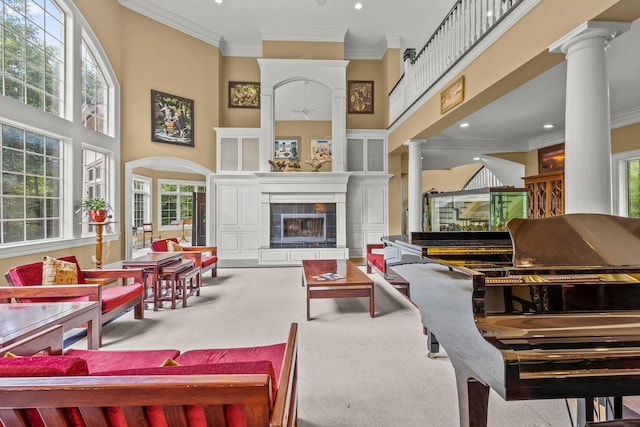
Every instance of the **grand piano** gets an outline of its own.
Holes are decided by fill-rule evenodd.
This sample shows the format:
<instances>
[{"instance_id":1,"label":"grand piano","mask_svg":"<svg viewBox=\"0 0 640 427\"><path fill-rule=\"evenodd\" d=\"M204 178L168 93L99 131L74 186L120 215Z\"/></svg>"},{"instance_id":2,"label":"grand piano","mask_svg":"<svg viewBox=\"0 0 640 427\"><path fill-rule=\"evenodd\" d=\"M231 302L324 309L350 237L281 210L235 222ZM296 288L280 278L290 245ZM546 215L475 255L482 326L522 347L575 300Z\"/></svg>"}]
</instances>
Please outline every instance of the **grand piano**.
<instances>
[{"instance_id":1,"label":"grand piano","mask_svg":"<svg viewBox=\"0 0 640 427\"><path fill-rule=\"evenodd\" d=\"M512 243L512 254L504 253L493 237L486 239L479 235L445 239L419 234L411 242L394 239L385 242L414 257L419 249L423 262L403 263L401 257L393 269L411 283L411 299L419 308L423 324L438 337L453 365L456 375L461 426L486 426L490 388L506 400L578 398L578 421L581 426L593 419L594 397L605 397L612 409L609 418L622 417L622 396L640 395L640 220L599 214L572 214L541 219L513 219L507 224ZM476 257L472 252L474 247L479 250Z\"/></svg>"}]
</instances>

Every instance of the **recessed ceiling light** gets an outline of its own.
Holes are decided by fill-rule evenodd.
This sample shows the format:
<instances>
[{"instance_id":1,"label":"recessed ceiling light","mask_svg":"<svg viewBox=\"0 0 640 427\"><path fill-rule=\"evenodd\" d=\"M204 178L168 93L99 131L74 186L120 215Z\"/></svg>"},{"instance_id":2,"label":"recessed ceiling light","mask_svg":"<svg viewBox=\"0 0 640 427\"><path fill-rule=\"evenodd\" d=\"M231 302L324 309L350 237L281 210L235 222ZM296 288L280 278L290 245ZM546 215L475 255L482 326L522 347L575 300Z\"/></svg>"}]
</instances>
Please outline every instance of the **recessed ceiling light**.
<instances>
[{"instance_id":1,"label":"recessed ceiling light","mask_svg":"<svg viewBox=\"0 0 640 427\"><path fill-rule=\"evenodd\" d=\"M469 123L461 123L460 126L461 128L465 128L469 126Z\"/></svg>"},{"instance_id":2,"label":"recessed ceiling light","mask_svg":"<svg viewBox=\"0 0 640 427\"><path fill-rule=\"evenodd\" d=\"M545 124L542 126L546 129L549 129L554 128L554 125L552 124Z\"/></svg>"},{"instance_id":3,"label":"recessed ceiling light","mask_svg":"<svg viewBox=\"0 0 640 427\"><path fill-rule=\"evenodd\" d=\"M474 157L473 160L475 161L479 161L480 159L480 157Z\"/></svg>"},{"instance_id":4,"label":"recessed ceiling light","mask_svg":"<svg viewBox=\"0 0 640 427\"><path fill-rule=\"evenodd\" d=\"M356 3L355 3L354 7L357 11L358 10L362 9L363 6L362 3L358 2Z\"/></svg>"},{"instance_id":5,"label":"recessed ceiling light","mask_svg":"<svg viewBox=\"0 0 640 427\"><path fill-rule=\"evenodd\" d=\"M213 0L216 1L214 2L218 4L222 4L223 0Z\"/></svg>"}]
</instances>

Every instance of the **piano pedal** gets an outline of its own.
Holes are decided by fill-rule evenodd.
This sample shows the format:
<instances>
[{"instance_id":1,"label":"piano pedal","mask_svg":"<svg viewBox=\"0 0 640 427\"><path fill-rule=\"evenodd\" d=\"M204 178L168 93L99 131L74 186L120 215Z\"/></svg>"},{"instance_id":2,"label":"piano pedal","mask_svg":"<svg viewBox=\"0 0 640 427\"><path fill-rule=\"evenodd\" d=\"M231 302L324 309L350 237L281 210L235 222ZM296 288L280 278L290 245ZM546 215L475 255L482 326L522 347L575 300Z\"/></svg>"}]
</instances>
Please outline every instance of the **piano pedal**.
<instances>
[{"instance_id":1,"label":"piano pedal","mask_svg":"<svg viewBox=\"0 0 640 427\"><path fill-rule=\"evenodd\" d=\"M438 353L430 352L430 350L427 354L427 357L430 359L436 359L438 357Z\"/></svg>"}]
</instances>

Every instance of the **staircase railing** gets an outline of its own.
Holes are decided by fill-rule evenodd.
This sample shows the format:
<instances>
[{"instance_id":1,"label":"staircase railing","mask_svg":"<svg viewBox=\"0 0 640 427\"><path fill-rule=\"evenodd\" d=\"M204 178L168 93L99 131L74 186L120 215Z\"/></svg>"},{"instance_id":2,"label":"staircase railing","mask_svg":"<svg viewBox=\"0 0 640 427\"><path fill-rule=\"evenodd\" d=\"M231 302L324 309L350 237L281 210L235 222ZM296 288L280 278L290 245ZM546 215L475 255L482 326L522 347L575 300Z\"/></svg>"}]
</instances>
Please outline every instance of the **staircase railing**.
<instances>
[{"instance_id":1,"label":"staircase railing","mask_svg":"<svg viewBox=\"0 0 640 427\"><path fill-rule=\"evenodd\" d=\"M389 94L389 106L390 124L392 124L469 52L486 35L523 0L458 0L431 37L419 52L414 49L406 49L403 55L404 65L404 73Z\"/></svg>"}]
</instances>

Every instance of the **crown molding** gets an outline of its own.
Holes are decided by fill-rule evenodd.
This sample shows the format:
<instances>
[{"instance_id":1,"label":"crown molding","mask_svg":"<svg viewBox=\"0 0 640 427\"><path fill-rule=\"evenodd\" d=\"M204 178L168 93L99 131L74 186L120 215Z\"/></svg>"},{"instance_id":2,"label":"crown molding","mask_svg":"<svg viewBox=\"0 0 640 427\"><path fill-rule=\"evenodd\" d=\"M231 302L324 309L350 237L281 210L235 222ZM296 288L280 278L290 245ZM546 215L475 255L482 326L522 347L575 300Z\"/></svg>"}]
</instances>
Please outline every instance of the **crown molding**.
<instances>
[{"instance_id":1,"label":"crown molding","mask_svg":"<svg viewBox=\"0 0 640 427\"><path fill-rule=\"evenodd\" d=\"M565 130L563 129L558 131L552 132L529 140L529 150L537 149L561 143L565 141Z\"/></svg>"},{"instance_id":2,"label":"crown molding","mask_svg":"<svg viewBox=\"0 0 640 427\"><path fill-rule=\"evenodd\" d=\"M634 107L634 108L621 112L612 115L611 120L611 128L614 129L634 124L640 123L640 107Z\"/></svg>"},{"instance_id":3,"label":"crown molding","mask_svg":"<svg viewBox=\"0 0 640 427\"><path fill-rule=\"evenodd\" d=\"M220 49L223 37L219 34L190 20L188 20L178 16L169 10L165 9L146 0L138 0L134 2L129 0L117 0L121 5L127 8L168 26L219 48Z\"/></svg>"},{"instance_id":4,"label":"crown molding","mask_svg":"<svg viewBox=\"0 0 640 427\"><path fill-rule=\"evenodd\" d=\"M347 28L336 28L310 27L306 28L278 27L261 27L260 31L263 41L293 41L316 42L339 42L344 43L345 37L347 32Z\"/></svg>"}]
</instances>

